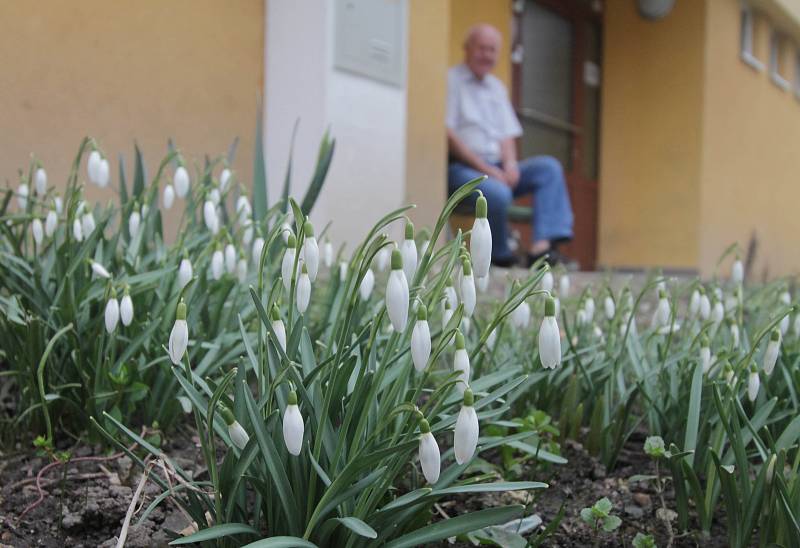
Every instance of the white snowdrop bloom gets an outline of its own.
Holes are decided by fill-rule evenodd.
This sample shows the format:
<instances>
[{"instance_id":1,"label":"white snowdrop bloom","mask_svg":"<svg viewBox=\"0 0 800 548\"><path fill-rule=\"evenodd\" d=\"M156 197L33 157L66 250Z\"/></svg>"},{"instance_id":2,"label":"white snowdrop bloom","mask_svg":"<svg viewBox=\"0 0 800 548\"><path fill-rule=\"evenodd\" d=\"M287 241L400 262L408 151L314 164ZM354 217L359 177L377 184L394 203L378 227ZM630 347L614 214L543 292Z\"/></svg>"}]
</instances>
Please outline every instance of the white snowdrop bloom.
<instances>
[{"instance_id":1,"label":"white snowdrop bloom","mask_svg":"<svg viewBox=\"0 0 800 548\"><path fill-rule=\"evenodd\" d=\"M441 460L439 447L434 437L431 432L429 424L427 420L423 419L420 422L420 430L421 432L419 450L419 459L423 474L428 484L433 485L438 481L440 474Z\"/></svg>"},{"instance_id":2,"label":"white snowdrop bloom","mask_svg":"<svg viewBox=\"0 0 800 548\"><path fill-rule=\"evenodd\" d=\"M120 302L120 318L124 326L130 326L133 320L134 316L134 309L131 297L127 288L126 287L123 297Z\"/></svg>"},{"instance_id":3,"label":"white snowdrop bloom","mask_svg":"<svg viewBox=\"0 0 800 548\"><path fill-rule=\"evenodd\" d=\"M140 226L141 218L139 211L133 211L128 219L128 227L131 240L135 238L138 232Z\"/></svg>"},{"instance_id":4,"label":"white snowdrop bloom","mask_svg":"<svg viewBox=\"0 0 800 548\"><path fill-rule=\"evenodd\" d=\"M193 269L191 261L187 258L183 258L180 263L178 271L178 284L181 291L190 282L193 276Z\"/></svg>"},{"instance_id":5,"label":"white snowdrop bloom","mask_svg":"<svg viewBox=\"0 0 800 548\"><path fill-rule=\"evenodd\" d=\"M296 255L296 239L294 235L290 234L287 242L287 246L284 252L281 265L281 273L285 290L290 292L294 266Z\"/></svg>"},{"instance_id":6,"label":"white snowdrop bloom","mask_svg":"<svg viewBox=\"0 0 800 548\"><path fill-rule=\"evenodd\" d=\"M700 306L700 292L696 289L694 289L691 295L689 305L689 314L692 318L696 317L699 312Z\"/></svg>"},{"instance_id":7,"label":"white snowdrop bloom","mask_svg":"<svg viewBox=\"0 0 800 548\"><path fill-rule=\"evenodd\" d=\"M37 247L41 246L44 236L44 227L41 220L38 217L33 219L31 226L32 235Z\"/></svg>"},{"instance_id":8,"label":"white snowdrop bloom","mask_svg":"<svg viewBox=\"0 0 800 548\"><path fill-rule=\"evenodd\" d=\"M471 322L470 318L466 317L462 317L461 322L460 328L462 332L466 335L468 335L470 331L471 327Z\"/></svg>"},{"instance_id":9,"label":"white snowdrop bloom","mask_svg":"<svg viewBox=\"0 0 800 548\"><path fill-rule=\"evenodd\" d=\"M427 319L427 309L424 304L420 304L417 308L416 315L417 319L412 331L411 342L411 351L412 359L415 369L419 372L424 371L430 357L432 344L429 326Z\"/></svg>"},{"instance_id":10,"label":"white snowdrop bloom","mask_svg":"<svg viewBox=\"0 0 800 548\"><path fill-rule=\"evenodd\" d=\"M225 192L230 181L231 175L231 170L227 168L224 168L221 173L219 179L219 184L221 192Z\"/></svg>"},{"instance_id":11,"label":"white snowdrop bloom","mask_svg":"<svg viewBox=\"0 0 800 548\"><path fill-rule=\"evenodd\" d=\"M212 202L214 206L218 206L220 204L221 200L221 195L218 189L217 188L213 188L209 191L208 196L208 200Z\"/></svg>"},{"instance_id":12,"label":"white snowdrop bloom","mask_svg":"<svg viewBox=\"0 0 800 548\"><path fill-rule=\"evenodd\" d=\"M190 186L190 178L187 170L182 164L176 168L173 177L173 183L177 196L181 198L185 198L189 192Z\"/></svg>"},{"instance_id":13,"label":"white snowdrop bloom","mask_svg":"<svg viewBox=\"0 0 800 548\"><path fill-rule=\"evenodd\" d=\"M557 296L553 296L554 303L555 307L555 316L557 319L560 315L560 300Z\"/></svg>"},{"instance_id":14,"label":"white snowdrop bloom","mask_svg":"<svg viewBox=\"0 0 800 548\"><path fill-rule=\"evenodd\" d=\"M780 295L780 300L783 304L787 305L791 304L791 295L789 291L785 289Z\"/></svg>"},{"instance_id":15,"label":"white snowdrop bloom","mask_svg":"<svg viewBox=\"0 0 800 548\"><path fill-rule=\"evenodd\" d=\"M385 271L388 265L391 253L389 248L386 245L377 252L375 260L377 269L381 272Z\"/></svg>"},{"instance_id":16,"label":"white snowdrop bloom","mask_svg":"<svg viewBox=\"0 0 800 548\"><path fill-rule=\"evenodd\" d=\"M295 392L291 391L288 396L287 405L283 418L283 435L285 444L290 454L297 456L301 453L304 434L304 424L302 415L297 404L298 400Z\"/></svg>"},{"instance_id":17,"label":"white snowdrop bloom","mask_svg":"<svg viewBox=\"0 0 800 548\"><path fill-rule=\"evenodd\" d=\"M611 295L607 295L604 299L604 312L607 320L611 321L614 317L616 312L616 308L615 303Z\"/></svg>"},{"instance_id":18,"label":"white snowdrop bloom","mask_svg":"<svg viewBox=\"0 0 800 548\"><path fill-rule=\"evenodd\" d=\"M554 286L554 278L552 273L548 268L543 275L541 281L541 289L547 292L551 294Z\"/></svg>"},{"instance_id":19,"label":"white snowdrop bloom","mask_svg":"<svg viewBox=\"0 0 800 548\"><path fill-rule=\"evenodd\" d=\"M766 348L763 360L763 367L765 374L769 376L774 369L780 352L781 339L781 335L780 331L773 329L771 333L769 341Z\"/></svg>"},{"instance_id":20,"label":"white snowdrop bloom","mask_svg":"<svg viewBox=\"0 0 800 548\"><path fill-rule=\"evenodd\" d=\"M346 261L341 261L339 264L339 277L341 281L343 281L347 278L349 265Z\"/></svg>"},{"instance_id":21,"label":"white snowdrop bloom","mask_svg":"<svg viewBox=\"0 0 800 548\"><path fill-rule=\"evenodd\" d=\"M285 244L288 243L289 235L293 234L292 229L288 221L284 221L281 225L280 231Z\"/></svg>"},{"instance_id":22,"label":"white snowdrop bloom","mask_svg":"<svg viewBox=\"0 0 800 548\"><path fill-rule=\"evenodd\" d=\"M107 187L110 181L110 165L107 159L103 158L99 163L97 175L98 175L97 185L102 188Z\"/></svg>"},{"instance_id":23,"label":"white snowdrop bloom","mask_svg":"<svg viewBox=\"0 0 800 548\"><path fill-rule=\"evenodd\" d=\"M729 363L725 362L723 366L723 376L726 382L729 386L733 386L736 379L733 369Z\"/></svg>"},{"instance_id":24,"label":"white snowdrop bloom","mask_svg":"<svg viewBox=\"0 0 800 548\"><path fill-rule=\"evenodd\" d=\"M491 231L487 216L488 206L486 198L481 193L476 202L475 218L472 229L470 233L470 253L472 260L472 265L476 277L481 278L488 276L491 263L492 243L492 238Z\"/></svg>"},{"instance_id":25,"label":"white snowdrop bloom","mask_svg":"<svg viewBox=\"0 0 800 548\"><path fill-rule=\"evenodd\" d=\"M372 292L375 283L375 279L374 274L371 268L368 268L361 282L359 289L360 296L361 300L366 301L368 300Z\"/></svg>"},{"instance_id":26,"label":"white snowdrop bloom","mask_svg":"<svg viewBox=\"0 0 800 548\"><path fill-rule=\"evenodd\" d=\"M82 225L79 219L76 218L73 222L73 237L77 242L81 242L83 240L83 236Z\"/></svg>"},{"instance_id":27,"label":"white snowdrop bloom","mask_svg":"<svg viewBox=\"0 0 800 548\"><path fill-rule=\"evenodd\" d=\"M530 320L530 306L524 299L514 310L511 314L511 321L513 326L518 329L524 329L528 327Z\"/></svg>"},{"instance_id":28,"label":"white snowdrop bloom","mask_svg":"<svg viewBox=\"0 0 800 548\"><path fill-rule=\"evenodd\" d=\"M794 316L793 327L792 326L794 336L796 337L800 337L800 313L799 313Z\"/></svg>"},{"instance_id":29,"label":"white snowdrop bloom","mask_svg":"<svg viewBox=\"0 0 800 548\"><path fill-rule=\"evenodd\" d=\"M450 321L455 311L451 308L449 300L445 299L444 302L444 307L442 317L442 330L446 329L447 325Z\"/></svg>"},{"instance_id":30,"label":"white snowdrop bloom","mask_svg":"<svg viewBox=\"0 0 800 548\"><path fill-rule=\"evenodd\" d=\"M211 200L205 200L203 208L203 215L205 226L212 234L216 235L219 230L219 221L215 206Z\"/></svg>"},{"instance_id":31,"label":"white snowdrop bloom","mask_svg":"<svg viewBox=\"0 0 800 548\"><path fill-rule=\"evenodd\" d=\"M579 308L577 312L576 313L576 323L579 327L582 326L586 325L588 323L587 316L586 312L585 312L584 308Z\"/></svg>"},{"instance_id":32,"label":"white snowdrop bloom","mask_svg":"<svg viewBox=\"0 0 800 548\"><path fill-rule=\"evenodd\" d=\"M604 334L601 328L595 323L594 325L593 323L593 336L601 343L605 341Z\"/></svg>"},{"instance_id":33,"label":"white snowdrop bloom","mask_svg":"<svg viewBox=\"0 0 800 548\"><path fill-rule=\"evenodd\" d=\"M244 450L249 442L249 436L245 430L239 422L235 420L233 413L225 407L222 407L221 413L226 423L228 429L228 433L232 443L240 450Z\"/></svg>"},{"instance_id":34,"label":"white snowdrop bloom","mask_svg":"<svg viewBox=\"0 0 800 548\"><path fill-rule=\"evenodd\" d=\"M29 190L27 183L21 183L17 189L17 196L16 196L18 207L19 205L20 210L26 210L28 202Z\"/></svg>"},{"instance_id":35,"label":"white snowdrop bloom","mask_svg":"<svg viewBox=\"0 0 800 548\"><path fill-rule=\"evenodd\" d=\"M52 237L56 230L57 226L57 215L54 210L50 210L46 216L45 227L45 234L48 238Z\"/></svg>"},{"instance_id":36,"label":"white snowdrop bloom","mask_svg":"<svg viewBox=\"0 0 800 548\"><path fill-rule=\"evenodd\" d=\"M447 300L449 304L451 309L455 310L458 305L458 298L455 289L448 279L447 284L444 289L444 293Z\"/></svg>"},{"instance_id":37,"label":"white snowdrop bloom","mask_svg":"<svg viewBox=\"0 0 800 548\"><path fill-rule=\"evenodd\" d=\"M739 302L736 295L730 295L725 297L724 304L724 309L730 311L734 311L737 309Z\"/></svg>"},{"instance_id":38,"label":"white snowdrop bloom","mask_svg":"<svg viewBox=\"0 0 800 548\"><path fill-rule=\"evenodd\" d=\"M477 290L484 294L487 291L489 283L489 276L484 277L478 277L474 279Z\"/></svg>"},{"instance_id":39,"label":"white snowdrop bloom","mask_svg":"<svg viewBox=\"0 0 800 548\"><path fill-rule=\"evenodd\" d=\"M738 349L740 342L740 333L738 325L731 319L729 326L730 331L732 340L732 345L734 349Z\"/></svg>"},{"instance_id":40,"label":"white snowdrop bloom","mask_svg":"<svg viewBox=\"0 0 800 548\"><path fill-rule=\"evenodd\" d=\"M172 208L175 198L175 191L173 185L169 183L165 185L162 196L162 205L166 211Z\"/></svg>"},{"instance_id":41,"label":"white snowdrop bloom","mask_svg":"<svg viewBox=\"0 0 800 548\"><path fill-rule=\"evenodd\" d=\"M419 253L420 261L427 251L430 244L430 240L428 239L424 239L426 240L423 240L420 246Z\"/></svg>"},{"instance_id":42,"label":"white snowdrop bloom","mask_svg":"<svg viewBox=\"0 0 800 548\"><path fill-rule=\"evenodd\" d=\"M455 371L461 372L457 377L459 382L456 385L456 389L463 394L464 390L469 387L470 375L471 372L469 356L465 348L465 342L463 334L457 328L455 335L455 350L453 366Z\"/></svg>"},{"instance_id":43,"label":"white snowdrop bloom","mask_svg":"<svg viewBox=\"0 0 800 548\"><path fill-rule=\"evenodd\" d=\"M785 315L781 320L779 324L779 328L781 335L785 335L788 331L790 324L790 319L788 315Z\"/></svg>"},{"instance_id":44,"label":"white snowdrop bloom","mask_svg":"<svg viewBox=\"0 0 800 548\"><path fill-rule=\"evenodd\" d=\"M660 291L658 304L653 317L653 327L657 329L662 327L669 326L671 313L670 304L664 291Z\"/></svg>"},{"instance_id":45,"label":"white snowdrop bloom","mask_svg":"<svg viewBox=\"0 0 800 548\"><path fill-rule=\"evenodd\" d=\"M571 286L569 275L565 274L560 277L559 284L559 293L561 298L568 298L570 290L570 284Z\"/></svg>"},{"instance_id":46,"label":"white snowdrop bloom","mask_svg":"<svg viewBox=\"0 0 800 548\"><path fill-rule=\"evenodd\" d=\"M92 150L88 157L87 166L87 175L90 182L94 184L98 185L100 164L102 160L101 153L97 150Z\"/></svg>"},{"instance_id":47,"label":"white snowdrop bloom","mask_svg":"<svg viewBox=\"0 0 800 548\"><path fill-rule=\"evenodd\" d=\"M314 282L317 276L319 263L319 248L314 233L313 225L310 221L306 220L304 227L304 238L301 251L301 257L304 261L307 267L310 281Z\"/></svg>"},{"instance_id":48,"label":"white snowdrop bloom","mask_svg":"<svg viewBox=\"0 0 800 548\"><path fill-rule=\"evenodd\" d=\"M585 312L587 322L592 322L594 318L595 308L595 302L591 294L588 294L584 302L583 308Z\"/></svg>"},{"instance_id":49,"label":"white snowdrop bloom","mask_svg":"<svg viewBox=\"0 0 800 548\"><path fill-rule=\"evenodd\" d=\"M703 373L707 375L711 367L711 354L709 345L709 341L707 337L703 336L701 343L700 352L700 361Z\"/></svg>"},{"instance_id":50,"label":"white snowdrop bloom","mask_svg":"<svg viewBox=\"0 0 800 548\"><path fill-rule=\"evenodd\" d=\"M400 250L403 262L403 270L405 274L406 280L409 284L413 282L417 267L418 255L416 244L414 240L414 225L408 220L405 226L405 238L400 246Z\"/></svg>"},{"instance_id":51,"label":"white snowdrop bloom","mask_svg":"<svg viewBox=\"0 0 800 548\"><path fill-rule=\"evenodd\" d=\"M497 336L497 328L494 328L489 334L489 335L486 340L486 344L489 350L493 350L496 342Z\"/></svg>"},{"instance_id":52,"label":"white snowdrop bloom","mask_svg":"<svg viewBox=\"0 0 800 548\"><path fill-rule=\"evenodd\" d=\"M334 252L332 243L326 239L323 245L322 252L323 262L326 268L330 269L333 263L334 257Z\"/></svg>"},{"instance_id":53,"label":"white snowdrop bloom","mask_svg":"<svg viewBox=\"0 0 800 548\"><path fill-rule=\"evenodd\" d=\"M237 200L235 209L239 219L239 221L242 225L251 216L252 212L252 208L248 198L244 195L241 195Z\"/></svg>"},{"instance_id":54,"label":"white snowdrop bloom","mask_svg":"<svg viewBox=\"0 0 800 548\"><path fill-rule=\"evenodd\" d=\"M464 258L462 261L462 274L460 283L461 295L465 317L471 317L474 311L476 304L476 292L474 280L472 272L472 268L468 259Z\"/></svg>"},{"instance_id":55,"label":"white snowdrop bloom","mask_svg":"<svg viewBox=\"0 0 800 548\"><path fill-rule=\"evenodd\" d=\"M715 298L712 309L711 314L711 319L715 326L719 326L723 320L725 312L724 307L721 301Z\"/></svg>"},{"instance_id":56,"label":"white snowdrop bloom","mask_svg":"<svg viewBox=\"0 0 800 548\"><path fill-rule=\"evenodd\" d=\"M61 197L56 195L53 199L54 207L57 214L57 215L61 215L61 214L63 210L63 201Z\"/></svg>"},{"instance_id":57,"label":"white snowdrop bloom","mask_svg":"<svg viewBox=\"0 0 800 548\"><path fill-rule=\"evenodd\" d=\"M700 297L699 310L700 316L703 321L707 321L710 317L711 313L711 304L709 298L705 292L701 291Z\"/></svg>"},{"instance_id":58,"label":"white snowdrop bloom","mask_svg":"<svg viewBox=\"0 0 800 548\"><path fill-rule=\"evenodd\" d=\"M273 304L270 317L271 327L274 332L279 346L280 346L284 353L286 352L286 346L287 342L286 337L286 332L284 324L280 317L280 314L277 305Z\"/></svg>"},{"instance_id":59,"label":"white snowdrop bloom","mask_svg":"<svg viewBox=\"0 0 800 548\"><path fill-rule=\"evenodd\" d=\"M96 226L95 220L92 212L90 211L83 214L81 218L82 232L85 237L89 237L93 232L95 230Z\"/></svg>"},{"instance_id":60,"label":"white snowdrop bloom","mask_svg":"<svg viewBox=\"0 0 800 548\"><path fill-rule=\"evenodd\" d=\"M406 325L408 317L409 301L409 289L405 274L403 270L403 259L399 250L396 249L392 251L391 260L391 271L388 279L386 291L385 302L388 315L394 330L401 333L404 329Z\"/></svg>"},{"instance_id":61,"label":"white snowdrop bloom","mask_svg":"<svg viewBox=\"0 0 800 548\"><path fill-rule=\"evenodd\" d=\"M188 346L188 328L186 320L187 314L187 308L185 303L182 299L177 307L176 314L176 320L171 331L168 344L168 352L171 360L174 365L180 365Z\"/></svg>"},{"instance_id":62,"label":"white snowdrop bloom","mask_svg":"<svg viewBox=\"0 0 800 548\"><path fill-rule=\"evenodd\" d=\"M190 399L184 396L179 396L175 399L177 399L179 403L184 414L190 414L192 411L192 404Z\"/></svg>"},{"instance_id":63,"label":"white snowdrop bloom","mask_svg":"<svg viewBox=\"0 0 800 548\"><path fill-rule=\"evenodd\" d=\"M744 267L742 262L738 256L734 262L733 261L731 272L731 278L734 283L739 284L743 283L744 277Z\"/></svg>"},{"instance_id":64,"label":"white snowdrop bloom","mask_svg":"<svg viewBox=\"0 0 800 548\"><path fill-rule=\"evenodd\" d=\"M236 269L237 256L235 247L230 242L224 247L224 252L225 268L227 272L231 274L235 273Z\"/></svg>"},{"instance_id":65,"label":"white snowdrop bloom","mask_svg":"<svg viewBox=\"0 0 800 548\"><path fill-rule=\"evenodd\" d=\"M248 221L244 226L242 237L242 243L245 248L250 246L253 240L254 233L254 229L252 221L248 220Z\"/></svg>"},{"instance_id":66,"label":"white snowdrop bloom","mask_svg":"<svg viewBox=\"0 0 800 548\"><path fill-rule=\"evenodd\" d=\"M41 196L46 193L47 185L47 174L44 168L39 167L36 171L34 177L34 188L37 194Z\"/></svg>"},{"instance_id":67,"label":"white snowdrop bloom","mask_svg":"<svg viewBox=\"0 0 800 548\"><path fill-rule=\"evenodd\" d=\"M308 307L310 301L311 283L307 268L307 264L303 261L301 273L297 281L296 292L296 304L300 314L304 314Z\"/></svg>"},{"instance_id":68,"label":"white snowdrop bloom","mask_svg":"<svg viewBox=\"0 0 800 548\"><path fill-rule=\"evenodd\" d=\"M149 212L149 207L146 203L142 205L141 210L141 218L145 220Z\"/></svg>"},{"instance_id":69,"label":"white snowdrop bloom","mask_svg":"<svg viewBox=\"0 0 800 548\"><path fill-rule=\"evenodd\" d=\"M107 302L104 313L105 327L108 334L112 334L115 330L120 318L120 306L114 292L112 290L111 296Z\"/></svg>"},{"instance_id":70,"label":"white snowdrop bloom","mask_svg":"<svg viewBox=\"0 0 800 548\"><path fill-rule=\"evenodd\" d=\"M90 261L91 268L95 275L102 278L110 279L111 275L105 267L99 263L94 261Z\"/></svg>"},{"instance_id":71,"label":"white snowdrop bloom","mask_svg":"<svg viewBox=\"0 0 800 548\"><path fill-rule=\"evenodd\" d=\"M259 264L265 243L265 239L259 236L254 239L252 247L252 256L255 263Z\"/></svg>"},{"instance_id":72,"label":"white snowdrop bloom","mask_svg":"<svg viewBox=\"0 0 800 548\"><path fill-rule=\"evenodd\" d=\"M237 278L240 283L244 283L247 277L248 268L246 259L240 258L237 263L236 270Z\"/></svg>"},{"instance_id":73,"label":"white snowdrop bloom","mask_svg":"<svg viewBox=\"0 0 800 548\"><path fill-rule=\"evenodd\" d=\"M477 415L474 408L474 397L471 389L464 390L463 404L459 412L455 426L454 439L454 450L456 462L460 465L466 463L472 458L476 451L479 433L479 425Z\"/></svg>"},{"instance_id":74,"label":"white snowdrop bloom","mask_svg":"<svg viewBox=\"0 0 800 548\"><path fill-rule=\"evenodd\" d=\"M750 371L748 378L747 390L747 394L749 401L754 402L757 398L760 387L760 380L757 369L753 366Z\"/></svg>"},{"instance_id":75,"label":"white snowdrop bloom","mask_svg":"<svg viewBox=\"0 0 800 548\"><path fill-rule=\"evenodd\" d=\"M213 280L217 280L221 279L224 272L224 258L223 253L221 249L216 249L212 255L211 266L211 272Z\"/></svg>"},{"instance_id":76,"label":"white snowdrop bloom","mask_svg":"<svg viewBox=\"0 0 800 548\"><path fill-rule=\"evenodd\" d=\"M555 302L551 297L547 297L545 304L545 315L542 321L538 336L539 356L543 367L547 369L555 369L561 362L561 349L560 332L555 317Z\"/></svg>"}]
</instances>

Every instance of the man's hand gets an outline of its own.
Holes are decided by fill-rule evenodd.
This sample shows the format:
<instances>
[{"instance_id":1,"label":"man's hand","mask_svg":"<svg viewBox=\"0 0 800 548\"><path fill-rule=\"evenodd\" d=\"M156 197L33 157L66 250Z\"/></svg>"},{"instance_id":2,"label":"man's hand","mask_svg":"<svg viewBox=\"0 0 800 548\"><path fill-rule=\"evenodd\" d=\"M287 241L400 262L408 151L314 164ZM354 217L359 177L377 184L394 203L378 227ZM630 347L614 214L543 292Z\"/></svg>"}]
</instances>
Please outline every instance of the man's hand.
<instances>
[{"instance_id":1,"label":"man's hand","mask_svg":"<svg viewBox=\"0 0 800 548\"><path fill-rule=\"evenodd\" d=\"M519 181L520 175L518 164L515 162L509 162L503 165L503 171L505 175L505 180L508 185L512 188L516 187Z\"/></svg>"},{"instance_id":2,"label":"man's hand","mask_svg":"<svg viewBox=\"0 0 800 548\"><path fill-rule=\"evenodd\" d=\"M507 178L507 173L503 170L499 168L492 165L487 165L482 171L488 176L493 179L497 180L506 184L510 186L510 184Z\"/></svg>"}]
</instances>

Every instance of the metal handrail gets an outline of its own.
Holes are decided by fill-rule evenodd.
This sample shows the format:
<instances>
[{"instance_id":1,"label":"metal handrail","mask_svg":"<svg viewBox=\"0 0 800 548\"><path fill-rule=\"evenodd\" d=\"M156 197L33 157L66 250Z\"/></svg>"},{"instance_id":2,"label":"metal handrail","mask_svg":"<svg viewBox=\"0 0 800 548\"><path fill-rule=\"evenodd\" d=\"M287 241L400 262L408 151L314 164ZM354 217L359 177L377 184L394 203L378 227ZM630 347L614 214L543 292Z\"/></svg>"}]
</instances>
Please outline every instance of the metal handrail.
<instances>
[{"instance_id":1,"label":"metal handrail","mask_svg":"<svg viewBox=\"0 0 800 548\"><path fill-rule=\"evenodd\" d=\"M541 123L549 126L576 134L581 134L583 130L581 127L565 121L551 115L529 107L519 107L517 110L518 115L524 119Z\"/></svg>"}]
</instances>

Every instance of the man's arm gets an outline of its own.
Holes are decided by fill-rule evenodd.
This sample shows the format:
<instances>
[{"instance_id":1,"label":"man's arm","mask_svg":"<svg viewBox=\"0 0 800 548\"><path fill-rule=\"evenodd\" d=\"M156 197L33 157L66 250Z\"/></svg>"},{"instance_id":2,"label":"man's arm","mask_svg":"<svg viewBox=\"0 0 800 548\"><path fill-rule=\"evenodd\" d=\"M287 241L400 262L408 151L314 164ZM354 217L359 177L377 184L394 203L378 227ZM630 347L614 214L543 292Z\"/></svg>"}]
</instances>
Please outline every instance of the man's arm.
<instances>
[{"instance_id":1,"label":"man's arm","mask_svg":"<svg viewBox=\"0 0 800 548\"><path fill-rule=\"evenodd\" d=\"M478 171L503 182L507 182L505 172L484 161L480 156L476 154L460 140L452 129L447 128L448 149L451 156L460 162Z\"/></svg>"},{"instance_id":2,"label":"man's arm","mask_svg":"<svg viewBox=\"0 0 800 548\"><path fill-rule=\"evenodd\" d=\"M518 165L516 151L516 146L514 138L510 137L501 141L500 145L503 170L506 180L511 187L516 186L519 180L520 175Z\"/></svg>"}]
</instances>

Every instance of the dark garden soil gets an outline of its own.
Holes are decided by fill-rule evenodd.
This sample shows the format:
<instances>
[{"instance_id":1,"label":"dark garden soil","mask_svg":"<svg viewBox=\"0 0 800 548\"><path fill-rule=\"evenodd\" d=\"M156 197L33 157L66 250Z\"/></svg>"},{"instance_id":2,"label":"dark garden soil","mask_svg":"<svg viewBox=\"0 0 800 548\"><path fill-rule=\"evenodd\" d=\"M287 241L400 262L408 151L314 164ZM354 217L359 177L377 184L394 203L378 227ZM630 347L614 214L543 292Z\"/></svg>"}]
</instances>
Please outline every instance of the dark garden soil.
<instances>
[{"instance_id":1,"label":"dark garden soil","mask_svg":"<svg viewBox=\"0 0 800 548\"><path fill-rule=\"evenodd\" d=\"M49 461L26 451L0 455L0 547L114 547L140 479L142 471L125 456L108 459L95 448L74 449L70 465L51 467L41 481L46 496L20 519L20 515L37 500L36 476ZM631 476L653 474L652 462L643 455L641 440L632 440L621 454L617 468L609 473L576 442L567 441L561 450L570 463L544 470L540 467L525 469L520 480L534 480L549 483L549 489L537 491L530 510L541 517L544 525L550 522L564 504L565 514L554 534L543 545L557 547L593 546L595 537L579 516L580 510L593 504L602 497L608 497L614 505L614 513L622 519L622 526L613 533L602 533L600 539L600 546L630 546L637 531L653 535L660 547L667 546L668 533L663 521L656 516L661 504L653 486L628 481ZM139 525L139 517L161 489L149 480L145 485L127 534L127 547L148 547L165 546L175 533L189 526L189 520L170 502L163 503ZM526 493L490 494L468 495L440 502L436 511L441 519L493 506L532 503ZM198 467L196 456L199 452L189 434L185 433L163 449L182 468L204 474ZM710 538L675 532L674 546L701 546L708 548L728 546L723 516L718 516ZM673 494L668 490L665 494L666 506L674 508ZM442 543L447 546L469 546L464 543ZM495 461L491 453L481 457ZM152 471L163 477L163 469Z\"/></svg>"}]
</instances>

